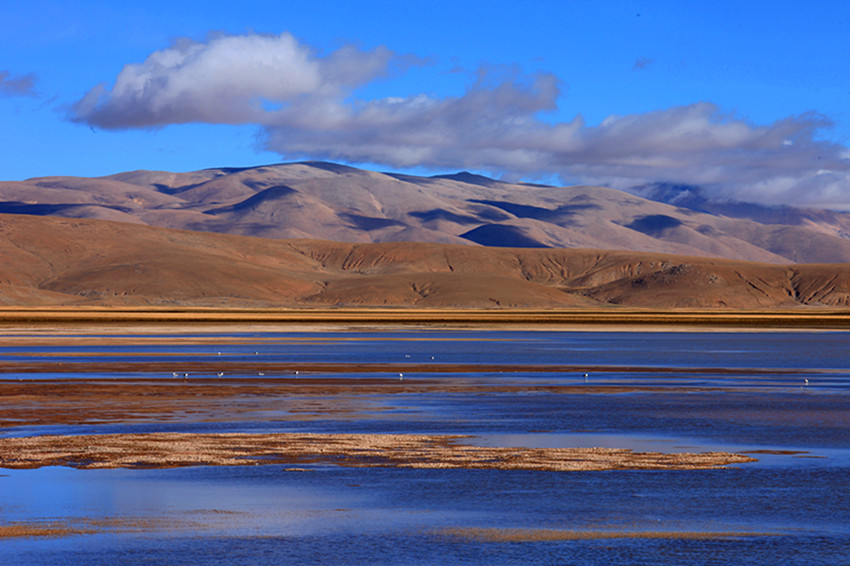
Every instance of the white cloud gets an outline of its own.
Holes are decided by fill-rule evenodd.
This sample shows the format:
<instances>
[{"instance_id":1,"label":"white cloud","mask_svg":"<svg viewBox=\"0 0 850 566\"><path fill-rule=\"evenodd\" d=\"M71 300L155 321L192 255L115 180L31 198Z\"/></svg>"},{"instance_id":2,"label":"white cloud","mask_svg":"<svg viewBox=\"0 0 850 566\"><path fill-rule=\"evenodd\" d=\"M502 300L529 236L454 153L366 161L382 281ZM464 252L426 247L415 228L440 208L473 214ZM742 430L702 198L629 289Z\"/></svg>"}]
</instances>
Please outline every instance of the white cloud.
<instances>
[{"instance_id":1,"label":"white cloud","mask_svg":"<svg viewBox=\"0 0 850 566\"><path fill-rule=\"evenodd\" d=\"M366 52L348 46L321 58L288 33L276 36L254 35L213 37L206 44L183 39L166 49L153 53L143 63L125 65L110 90L102 84L94 88L73 107L73 119L100 127L113 129L162 126L172 124L194 122L236 124L269 122L290 103L296 102L302 97L332 97L373 79L387 70L392 55L385 47ZM275 103L283 104L281 109L269 110Z\"/></svg>"},{"instance_id":2,"label":"white cloud","mask_svg":"<svg viewBox=\"0 0 850 566\"><path fill-rule=\"evenodd\" d=\"M452 97L414 96L360 99L353 95L357 87L418 61L381 48L366 51L349 45L322 57L287 33L276 36L217 36L204 43L184 40L122 70L111 89L101 85L91 90L74 108L74 120L105 128L153 127L190 122L257 124L262 128L266 147L289 159L309 158L380 164L390 167L429 167L436 170L465 169L530 178L560 175L564 182L591 182L624 188L650 182L701 184L706 192L720 198L816 206L850 206L850 158L846 147L819 140L817 134L830 123L824 117L810 112L762 126L722 112L713 104L703 102L640 114L610 117L597 125L587 125L580 115L567 122L549 123L540 116L556 108L560 90L558 78L548 74L528 76L506 69L483 70L466 92Z\"/></svg>"}]
</instances>

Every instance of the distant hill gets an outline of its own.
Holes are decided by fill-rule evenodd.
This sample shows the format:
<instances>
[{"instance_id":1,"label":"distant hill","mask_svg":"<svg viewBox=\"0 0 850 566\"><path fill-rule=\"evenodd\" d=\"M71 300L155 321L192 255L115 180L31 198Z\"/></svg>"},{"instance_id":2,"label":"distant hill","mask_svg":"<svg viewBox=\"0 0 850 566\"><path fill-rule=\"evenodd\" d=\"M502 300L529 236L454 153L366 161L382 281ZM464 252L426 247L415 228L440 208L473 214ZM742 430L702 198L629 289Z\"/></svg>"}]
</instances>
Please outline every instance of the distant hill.
<instances>
[{"instance_id":1,"label":"distant hill","mask_svg":"<svg viewBox=\"0 0 850 566\"><path fill-rule=\"evenodd\" d=\"M282 239L302 238L352 242L423 242L508 247L624 250L781 263L850 262L850 214L831 211L760 207L744 203L710 204L695 188L661 185L642 188L641 196L602 187L585 186L563 187L508 183L469 173L424 177L367 171L333 163L303 162L244 168L218 168L185 173L135 171L98 178L52 177L0 183L0 213L107 220L189 230Z\"/></svg>"},{"instance_id":2,"label":"distant hill","mask_svg":"<svg viewBox=\"0 0 850 566\"><path fill-rule=\"evenodd\" d=\"M564 308L616 305L658 308L691 307L761 308L811 306L847 307L850 303L850 264L784 265L626 251L512 248L399 242L361 244L312 240L278 240L176 230L107 221L0 214L0 305L112 305L238 306L247 307L306 306L506 307Z\"/></svg>"}]
</instances>

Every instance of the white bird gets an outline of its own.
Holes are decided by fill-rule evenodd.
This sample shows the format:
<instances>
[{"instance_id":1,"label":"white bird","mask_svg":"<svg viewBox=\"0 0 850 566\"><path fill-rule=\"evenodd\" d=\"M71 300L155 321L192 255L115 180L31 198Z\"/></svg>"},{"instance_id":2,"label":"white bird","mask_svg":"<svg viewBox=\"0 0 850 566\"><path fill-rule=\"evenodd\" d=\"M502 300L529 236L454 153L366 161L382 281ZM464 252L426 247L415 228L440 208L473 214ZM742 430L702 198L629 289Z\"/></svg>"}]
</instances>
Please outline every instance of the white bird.
<instances>
[{"instance_id":1,"label":"white bird","mask_svg":"<svg viewBox=\"0 0 850 566\"><path fill-rule=\"evenodd\" d=\"M403 380L403 373L399 373L398 375L399 375L400 380Z\"/></svg>"},{"instance_id":2,"label":"white bird","mask_svg":"<svg viewBox=\"0 0 850 566\"><path fill-rule=\"evenodd\" d=\"M222 372L218 372L218 377L223 377L224 373Z\"/></svg>"}]
</instances>

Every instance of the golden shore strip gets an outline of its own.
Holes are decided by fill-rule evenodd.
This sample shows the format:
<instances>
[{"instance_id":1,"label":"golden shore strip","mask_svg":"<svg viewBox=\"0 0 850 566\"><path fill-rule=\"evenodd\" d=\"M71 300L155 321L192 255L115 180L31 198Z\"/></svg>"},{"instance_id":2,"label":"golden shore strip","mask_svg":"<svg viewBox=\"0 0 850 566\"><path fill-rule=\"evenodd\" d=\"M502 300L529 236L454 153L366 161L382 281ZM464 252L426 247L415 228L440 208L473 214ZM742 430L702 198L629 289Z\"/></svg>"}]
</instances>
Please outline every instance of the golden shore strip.
<instances>
[{"instance_id":1,"label":"golden shore strip","mask_svg":"<svg viewBox=\"0 0 850 566\"><path fill-rule=\"evenodd\" d=\"M0 331L24 327L55 327L60 330L76 327L85 328L94 326L105 332L126 325L291 325L299 327L314 325L379 326L410 326L502 328L594 328L634 327L640 329L711 328L736 329L850 329L850 310L818 308L748 310L722 309L676 309L662 310L622 308L553 310L509 309L425 309L403 308L307 309L240 309L151 307L139 308L118 307L114 308L51 307L35 308L0 307Z\"/></svg>"}]
</instances>

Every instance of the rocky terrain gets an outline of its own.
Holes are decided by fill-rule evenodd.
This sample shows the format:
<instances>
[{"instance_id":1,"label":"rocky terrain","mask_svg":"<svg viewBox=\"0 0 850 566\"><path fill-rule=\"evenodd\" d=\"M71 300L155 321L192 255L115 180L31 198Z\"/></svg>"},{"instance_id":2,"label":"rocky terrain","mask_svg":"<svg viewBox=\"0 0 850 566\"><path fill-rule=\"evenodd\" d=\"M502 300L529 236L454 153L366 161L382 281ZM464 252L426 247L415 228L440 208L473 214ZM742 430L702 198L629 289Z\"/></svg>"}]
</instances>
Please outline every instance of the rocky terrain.
<instances>
[{"instance_id":1,"label":"rocky terrain","mask_svg":"<svg viewBox=\"0 0 850 566\"><path fill-rule=\"evenodd\" d=\"M817 306L846 307L850 302L850 264L775 264L668 254L586 249L508 248L419 242L353 243L300 239L280 240L159 228L124 222L0 214L0 305L64 305L68 306L153 305L274 307L281 306L396 306L425 308L494 307L572 308L615 305L660 308L759 308Z\"/></svg>"},{"instance_id":2,"label":"rocky terrain","mask_svg":"<svg viewBox=\"0 0 850 566\"><path fill-rule=\"evenodd\" d=\"M598 186L559 187L507 183L467 173L428 177L373 172L331 163L303 162L238 169L218 168L186 173L134 171L99 178L53 177L0 183L0 213L96 219L179 229L281 239L317 239L356 243L421 242L496 247L608 249L721 258L778 263L850 262L850 214L832 211L761 207L756 205L708 202L693 188L657 185L637 191L647 198Z\"/></svg>"}]
</instances>

